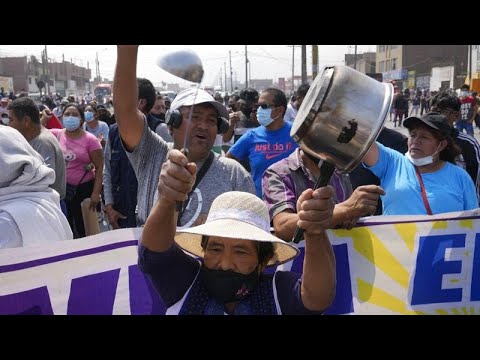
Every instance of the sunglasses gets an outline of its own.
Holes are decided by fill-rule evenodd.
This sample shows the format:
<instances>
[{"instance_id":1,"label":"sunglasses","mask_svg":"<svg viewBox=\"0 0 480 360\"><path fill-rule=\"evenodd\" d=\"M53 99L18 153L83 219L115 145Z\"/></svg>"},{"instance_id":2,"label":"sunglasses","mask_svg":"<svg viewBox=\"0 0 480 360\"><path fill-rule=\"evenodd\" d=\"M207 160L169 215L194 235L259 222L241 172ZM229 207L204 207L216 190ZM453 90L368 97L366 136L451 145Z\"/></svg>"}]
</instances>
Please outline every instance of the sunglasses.
<instances>
[{"instance_id":1,"label":"sunglasses","mask_svg":"<svg viewBox=\"0 0 480 360\"><path fill-rule=\"evenodd\" d=\"M258 104L258 107L261 107L262 109L273 108L277 107L276 105L260 104Z\"/></svg>"}]
</instances>

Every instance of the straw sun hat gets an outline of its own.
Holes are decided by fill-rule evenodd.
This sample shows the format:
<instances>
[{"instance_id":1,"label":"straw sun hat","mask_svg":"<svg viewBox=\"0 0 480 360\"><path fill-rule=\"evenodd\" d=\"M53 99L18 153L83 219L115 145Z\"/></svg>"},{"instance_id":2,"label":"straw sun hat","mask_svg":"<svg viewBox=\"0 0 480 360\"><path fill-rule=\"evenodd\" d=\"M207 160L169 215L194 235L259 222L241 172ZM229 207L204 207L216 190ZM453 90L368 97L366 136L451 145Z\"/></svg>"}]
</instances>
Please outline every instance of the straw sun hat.
<instances>
[{"instance_id":1,"label":"straw sun hat","mask_svg":"<svg viewBox=\"0 0 480 360\"><path fill-rule=\"evenodd\" d=\"M270 232L270 220L267 208L263 201L256 196L245 192L232 191L221 194L213 201L205 224L177 231L175 239L178 245L186 251L196 256L203 257L204 252L201 246L202 235L232 238L263 242L269 242L273 243L274 249L274 255L267 265L268 266L282 264L292 259L298 255L299 251L297 248L274 236Z\"/></svg>"}]
</instances>

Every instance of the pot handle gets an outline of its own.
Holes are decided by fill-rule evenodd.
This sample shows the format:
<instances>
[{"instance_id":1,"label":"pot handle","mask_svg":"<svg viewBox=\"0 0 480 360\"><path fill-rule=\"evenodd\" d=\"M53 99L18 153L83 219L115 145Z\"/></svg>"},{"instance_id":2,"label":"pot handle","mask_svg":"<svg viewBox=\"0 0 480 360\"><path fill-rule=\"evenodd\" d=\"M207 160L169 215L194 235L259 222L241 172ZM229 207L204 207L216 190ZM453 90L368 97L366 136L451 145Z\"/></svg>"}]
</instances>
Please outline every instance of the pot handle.
<instances>
[{"instance_id":1,"label":"pot handle","mask_svg":"<svg viewBox=\"0 0 480 360\"><path fill-rule=\"evenodd\" d=\"M320 175L315 185L313 191L321 187L327 186L332 176L335 169L334 165L326 161L323 161L320 167ZM302 229L297 226L293 238L293 243L299 243L302 238L303 240L304 229Z\"/></svg>"}]
</instances>

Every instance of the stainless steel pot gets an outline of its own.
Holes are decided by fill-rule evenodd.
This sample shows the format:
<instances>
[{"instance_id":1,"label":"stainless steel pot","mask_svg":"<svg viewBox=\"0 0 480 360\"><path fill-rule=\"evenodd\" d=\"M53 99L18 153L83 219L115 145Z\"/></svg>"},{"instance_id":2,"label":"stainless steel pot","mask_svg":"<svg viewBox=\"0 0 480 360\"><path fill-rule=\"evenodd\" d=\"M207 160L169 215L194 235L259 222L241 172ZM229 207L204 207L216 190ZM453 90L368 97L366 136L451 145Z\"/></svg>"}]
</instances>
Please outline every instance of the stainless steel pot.
<instances>
[{"instance_id":1,"label":"stainless steel pot","mask_svg":"<svg viewBox=\"0 0 480 360\"><path fill-rule=\"evenodd\" d=\"M393 99L393 86L388 83L382 83L349 67L338 65L325 67L314 80L299 109L293 124L290 135L297 142L301 149L335 166L337 170L343 173L348 173L356 167L377 137L382 128Z\"/></svg>"}]
</instances>

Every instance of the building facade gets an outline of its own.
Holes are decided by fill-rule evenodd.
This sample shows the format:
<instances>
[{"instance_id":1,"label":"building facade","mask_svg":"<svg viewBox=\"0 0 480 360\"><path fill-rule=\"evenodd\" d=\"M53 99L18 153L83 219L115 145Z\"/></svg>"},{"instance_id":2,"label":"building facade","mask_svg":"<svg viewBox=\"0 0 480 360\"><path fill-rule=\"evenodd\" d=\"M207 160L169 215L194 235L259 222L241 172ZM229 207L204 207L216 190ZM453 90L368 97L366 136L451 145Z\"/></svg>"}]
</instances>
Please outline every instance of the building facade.
<instances>
[{"instance_id":1,"label":"building facade","mask_svg":"<svg viewBox=\"0 0 480 360\"><path fill-rule=\"evenodd\" d=\"M78 95L82 95L86 92L92 90L90 85L91 69L78 66L70 62L65 61L61 62L48 62L48 64L41 62L35 56L25 57L8 57L0 58L0 76L13 77L14 94L18 94L21 90L33 93L39 92L38 84L39 80L45 83L45 90L49 93L58 93L64 97L71 94Z\"/></svg>"},{"instance_id":2,"label":"building facade","mask_svg":"<svg viewBox=\"0 0 480 360\"><path fill-rule=\"evenodd\" d=\"M366 52L368 53L356 54L345 54L345 65L353 68L365 74L376 73L376 53L372 52Z\"/></svg>"},{"instance_id":3,"label":"building facade","mask_svg":"<svg viewBox=\"0 0 480 360\"><path fill-rule=\"evenodd\" d=\"M376 64L376 72L383 73L383 80L393 82L401 89L407 88L436 90L450 88L457 89L464 83L468 73L468 45L377 45ZM442 78L438 78L436 74L444 74ZM437 71L432 71L435 67ZM435 88L431 87L433 84Z\"/></svg>"}]
</instances>

